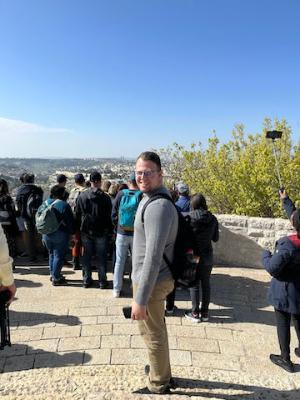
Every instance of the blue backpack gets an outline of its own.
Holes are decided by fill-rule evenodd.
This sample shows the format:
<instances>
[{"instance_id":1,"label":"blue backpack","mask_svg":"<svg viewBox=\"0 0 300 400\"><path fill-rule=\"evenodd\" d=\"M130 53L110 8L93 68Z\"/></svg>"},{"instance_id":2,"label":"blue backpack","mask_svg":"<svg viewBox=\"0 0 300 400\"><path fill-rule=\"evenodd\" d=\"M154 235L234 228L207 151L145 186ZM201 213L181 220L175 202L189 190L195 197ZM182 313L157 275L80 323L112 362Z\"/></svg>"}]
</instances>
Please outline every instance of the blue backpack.
<instances>
[{"instance_id":1,"label":"blue backpack","mask_svg":"<svg viewBox=\"0 0 300 400\"><path fill-rule=\"evenodd\" d=\"M123 189L123 195L120 202L119 209L119 225L122 229L126 231L133 232L134 228L134 222L135 216L141 197L142 192L138 190Z\"/></svg>"}]
</instances>

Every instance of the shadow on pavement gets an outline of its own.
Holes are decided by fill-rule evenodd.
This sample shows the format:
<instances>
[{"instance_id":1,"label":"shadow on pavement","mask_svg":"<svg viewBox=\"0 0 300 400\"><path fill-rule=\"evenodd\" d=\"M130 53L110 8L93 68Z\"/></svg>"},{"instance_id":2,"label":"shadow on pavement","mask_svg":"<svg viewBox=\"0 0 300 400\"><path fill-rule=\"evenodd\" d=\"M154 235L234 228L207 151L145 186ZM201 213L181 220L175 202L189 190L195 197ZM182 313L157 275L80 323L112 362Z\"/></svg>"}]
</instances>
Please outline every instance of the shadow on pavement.
<instances>
[{"instance_id":1,"label":"shadow on pavement","mask_svg":"<svg viewBox=\"0 0 300 400\"><path fill-rule=\"evenodd\" d=\"M295 389L289 390L279 390L271 388L267 388L258 386L238 384L222 382L215 382L209 381L179 378L175 378L178 388L171 392L174 395L184 395L190 397L194 397L209 398L227 400L239 400L243 399L252 400L283 400L281 399L290 400L299 400L299 390ZM185 391L180 389L188 389Z\"/></svg>"},{"instance_id":2,"label":"shadow on pavement","mask_svg":"<svg viewBox=\"0 0 300 400\"><path fill-rule=\"evenodd\" d=\"M12 327L20 325L25 327L30 326L47 323L51 323L52 322L58 324L62 324L72 326L81 324L78 317L69 315L69 316L44 313L18 311L10 310L10 326Z\"/></svg>"},{"instance_id":3,"label":"shadow on pavement","mask_svg":"<svg viewBox=\"0 0 300 400\"><path fill-rule=\"evenodd\" d=\"M5 361L3 364L1 372L10 372L41 368L54 368L70 366L80 366L90 361L92 357L88 353L78 351L74 352L59 353L47 351L38 348L34 348L26 344L17 344L14 349L7 348L0 353L0 360L5 356Z\"/></svg>"},{"instance_id":4,"label":"shadow on pavement","mask_svg":"<svg viewBox=\"0 0 300 400\"><path fill-rule=\"evenodd\" d=\"M267 293L270 282L264 282L249 278L216 273L219 268L215 267L214 272L211 276L211 303L221 307L221 309L210 309L210 322L218 322L226 324L241 322L248 323L259 323L261 324L275 326L275 319L273 311L262 309L270 305L267 303ZM186 289L176 290L176 301L191 301L189 291ZM185 310L178 309L173 316L182 316ZM200 288L200 301L201 299L201 286Z\"/></svg>"},{"instance_id":5,"label":"shadow on pavement","mask_svg":"<svg viewBox=\"0 0 300 400\"><path fill-rule=\"evenodd\" d=\"M26 280L18 279L14 278L16 279L14 280L17 287L18 288L23 287L34 288L43 286L43 284L39 282L35 282Z\"/></svg>"}]
</instances>

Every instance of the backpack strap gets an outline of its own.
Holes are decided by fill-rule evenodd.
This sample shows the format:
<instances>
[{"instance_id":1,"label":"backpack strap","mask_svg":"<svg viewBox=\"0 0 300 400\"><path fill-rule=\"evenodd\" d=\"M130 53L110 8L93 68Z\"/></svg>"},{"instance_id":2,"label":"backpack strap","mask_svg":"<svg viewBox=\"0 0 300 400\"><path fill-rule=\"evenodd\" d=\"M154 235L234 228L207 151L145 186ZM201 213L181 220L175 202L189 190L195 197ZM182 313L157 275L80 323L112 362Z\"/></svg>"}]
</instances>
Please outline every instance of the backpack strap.
<instances>
[{"instance_id":1,"label":"backpack strap","mask_svg":"<svg viewBox=\"0 0 300 400\"><path fill-rule=\"evenodd\" d=\"M152 202L158 199L162 198L170 201L174 206L177 212L179 212L178 211L173 201L169 195L164 193L159 193L150 197L144 205L141 214L141 220L144 225L144 214L148 205ZM169 268L171 269L171 263L167 257L165 253L163 253L163 258Z\"/></svg>"},{"instance_id":2,"label":"backpack strap","mask_svg":"<svg viewBox=\"0 0 300 400\"><path fill-rule=\"evenodd\" d=\"M156 200L161 198L164 199L168 200L175 206L172 199L171 198L168 194L163 193L159 193L150 197L144 205L141 212L141 221L144 225L144 214L148 205L152 202Z\"/></svg>"}]
</instances>

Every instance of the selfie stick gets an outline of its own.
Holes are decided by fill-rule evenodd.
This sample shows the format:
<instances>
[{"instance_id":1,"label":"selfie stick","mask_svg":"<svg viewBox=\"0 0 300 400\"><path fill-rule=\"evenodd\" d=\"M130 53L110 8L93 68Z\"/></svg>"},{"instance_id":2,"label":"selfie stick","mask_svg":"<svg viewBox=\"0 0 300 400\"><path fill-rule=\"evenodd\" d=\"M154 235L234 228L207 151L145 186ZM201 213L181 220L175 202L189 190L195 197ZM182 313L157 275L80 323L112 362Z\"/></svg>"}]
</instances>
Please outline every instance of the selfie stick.
<instances>
[{"instance_id":1,"label":"selfie stick","mask_svg":"<svg viewBox=\"0 0 300 400\"><path fill-rule=\"evenodd\" d=\"M266 134L266 138L272 140L273 152L275 160L275 166L279 183L280 187L280 191L283 192L284 188L283 187L279 169L279 165L278 161L276 148L275 144L275 140L278 139L280 139L282 136L282 131L272 130L274 131L267 131Z\"/></svg>"},{"instance_id":2,"label":"selfie stick","mask_svg":"<svg viewBox=\"0 0 300 400\"><path fill-rule=\"evenodd\" d=\"M280 174L279 165L277 157L277 153L275 143L275 139L272 139L273 151L273 152L275 159L275 165L278 178L279 182L280 188L283 188L282 182Z\"/></svg>"}]
</instances>

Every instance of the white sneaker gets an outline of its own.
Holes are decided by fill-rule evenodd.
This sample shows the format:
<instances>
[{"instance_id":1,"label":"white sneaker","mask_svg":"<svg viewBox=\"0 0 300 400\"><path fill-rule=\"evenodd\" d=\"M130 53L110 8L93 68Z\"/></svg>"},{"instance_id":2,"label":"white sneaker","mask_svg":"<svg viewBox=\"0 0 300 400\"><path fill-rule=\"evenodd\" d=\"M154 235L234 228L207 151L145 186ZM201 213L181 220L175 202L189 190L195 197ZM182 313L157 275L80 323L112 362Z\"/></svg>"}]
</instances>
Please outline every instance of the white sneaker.
<instances>
[{"instance_id":1,"label":"white sneaker","mask_svg":"<svg viewBox=\"0 0 300 400\"><path fill-rule=\"evenodd\" d=\"M113 291L113 297L115 298L119 298L120 296L120 291L114 290Z\"/></svg>"}]
</instances>

